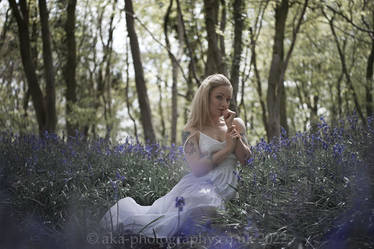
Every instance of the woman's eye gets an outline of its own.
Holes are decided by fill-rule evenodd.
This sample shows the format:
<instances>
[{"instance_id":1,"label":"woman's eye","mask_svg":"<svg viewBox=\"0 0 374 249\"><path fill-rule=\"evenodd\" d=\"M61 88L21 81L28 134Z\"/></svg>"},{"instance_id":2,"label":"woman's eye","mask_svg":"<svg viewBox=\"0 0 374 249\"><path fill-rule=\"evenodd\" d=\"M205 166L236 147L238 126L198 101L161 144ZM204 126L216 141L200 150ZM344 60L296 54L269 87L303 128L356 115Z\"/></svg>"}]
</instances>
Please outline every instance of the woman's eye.
<instances>
[{"instance_id":1,"label":"woman's eye","mask_svg":"<svg viewBox=\"0 0 374 249\"><path fill-rule=\"evenodd\" d=\"M216 98L220 100L224 98L223 97L219 95L216 97Z\"/></svg>"},{"instance_id":2,"label":"woman's eye","mask_svg":"<svg viewBox=\"0 0 374 249\"><path fill-rule=\"evenodd\" d=\"M227 99L227 102L230 102L231 100L232 99Z\"/></svg>"}]
</instances>

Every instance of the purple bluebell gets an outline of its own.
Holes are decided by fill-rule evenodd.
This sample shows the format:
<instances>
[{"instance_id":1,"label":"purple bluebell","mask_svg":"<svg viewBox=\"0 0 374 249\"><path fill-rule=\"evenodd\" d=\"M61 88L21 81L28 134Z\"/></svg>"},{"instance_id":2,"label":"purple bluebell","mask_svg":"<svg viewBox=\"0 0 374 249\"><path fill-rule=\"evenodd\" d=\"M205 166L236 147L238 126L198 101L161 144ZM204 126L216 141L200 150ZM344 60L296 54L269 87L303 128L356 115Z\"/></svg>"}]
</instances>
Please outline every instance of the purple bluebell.
<instances>
[{"instance_id":1,"label":"purple bluebell","mask_svg":"<svg viewBox=\"0 0 374 249\"><path fill-rule=\"evenodd\" d=\"M117 180L120 180L123 184L125 180L125 176L122 176L118 170L116 172L116 176Z\"/></svg>"},{"instance_id":2,"label":"purple bluebell","mask_svg":"<svg viewBox=\"0 0 374 249\"><path fill-rule=\"evenodd\" d=\"M239 182L241 179L239 172L236 172L234 169L233 173L237 178Z\"/></svg>"},{"instance_id":3,"label":"purple bluebell","mask_svg":"<svg viewBox=\"0 0 374 249\"><path fill-rule=\"evenodd\" d=\"M182 196L180 197L176 197L176 202L175 207L179 208L178 209L178 211L183 211L183 206L185 205L185 201L183 197Z\"/></svg>"}]
</instances>

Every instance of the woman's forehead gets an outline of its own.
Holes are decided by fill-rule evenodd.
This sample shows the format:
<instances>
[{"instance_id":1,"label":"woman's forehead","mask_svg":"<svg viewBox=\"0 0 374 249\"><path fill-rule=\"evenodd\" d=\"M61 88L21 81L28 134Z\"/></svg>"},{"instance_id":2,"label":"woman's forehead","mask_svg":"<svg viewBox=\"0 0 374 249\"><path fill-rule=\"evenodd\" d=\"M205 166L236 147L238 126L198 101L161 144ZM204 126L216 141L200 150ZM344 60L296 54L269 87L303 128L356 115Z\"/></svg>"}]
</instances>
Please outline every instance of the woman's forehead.
<instances>
[{"instance_id":1,"label":"woman's forehead","mask_svg":"<svg viewBox=\"0 0 374 249\"><path fill-rule=\"evenodd\" d=\"M221 93L227 95L231 95L231 88L229 86L223 85L224 86L219 86L212 89L212 93Z\"/></svg>"}]
</instances>

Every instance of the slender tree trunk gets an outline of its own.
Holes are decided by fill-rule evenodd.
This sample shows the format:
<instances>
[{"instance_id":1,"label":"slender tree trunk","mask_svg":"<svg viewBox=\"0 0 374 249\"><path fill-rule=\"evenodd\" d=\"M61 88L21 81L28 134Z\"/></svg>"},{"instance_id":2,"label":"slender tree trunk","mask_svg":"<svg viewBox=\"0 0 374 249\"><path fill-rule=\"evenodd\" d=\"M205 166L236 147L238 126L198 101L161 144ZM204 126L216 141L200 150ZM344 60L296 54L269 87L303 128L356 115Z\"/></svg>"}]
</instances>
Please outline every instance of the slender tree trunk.
<instances>
[{"instance_id":1,"label":"slender tree trunk","mask_svg":"<svg viewBox=\"0 0 374 249\"><path fill-rule=\"evenodd\" d=\"M143 70L138 41L134 26L134 13L132 4L132 0L125 0L126 22L128 32L130 40L130 44L135 72L135 78L136 86L138 97L139 105L141 113L141 119L144 132L145 140L151 142L149 143L154 143L156 140L152 123L152 117L147 91Z\"/></svg>"},{"instance_id":2,"label":"slender tree trunk","mask_svg":"<svg viewBox=\"0 0 374 249\"><path fill-rule=\"evenodd\" d=\"M373 80L373 76L374 56L374 39L372 39L371 42L371 49L370 54L367 61L366 78L366 83L365 87L366 95L366 105L367 117L370 117L373 113L373 98L372 94L374 81ZM374 11L373 13L373 20L374 18Z\"/></svg>"},{"instance_id":3,"label":"slender tree trunk","mask_svg":"<svg viewBox=\"0 0 374 249\"><path fill-rule=\"evenodd\" d=\"M12 24L14 19L12 19L10 14L11 8L8 8L7 12L6 10L6 14L4 22L0 35L0 56L3 56L5 51L3 51L5 47L4 46L7 42L5 38L6 38L7 33Z\"/></svg>"},{"instance_id":4,"label":"slender tree trunk","mask_svg":"<svg viewBox=\"0 0 374 249\"><path fill-rule=\"evenodd\" d=\"M233 12L234 18L234 44L233 59L230 76L230 80L233 87L233 91L232 100L230 106L232 110L236 111L237 101L237 97L239 85L239 76L241 60L242 48L242 44L243 22L243 4L242 0L234 0L234 8Z\"/></svg>"},{"instance_id":5,"label":"slender tree trunk","mask_svg":"<svg viewBox=\"0 0 374 249\"><path fill-rule=\"evenodd\" d=\"M187 83L187 88L185 96L186 96L186 103L184 107L184 124L186 124L188 119L188 107L192 101L194 93L193 87L193 83L192 80L188 80ZM192 79L193 75L193 66L191 60L188 66L189 70L189 79Z\"/></svg>"},{"instance_id":6,"label":"slender tree trunk","mask_svg":"<svg viewBox=\"0 0 374 249\"><path fill-rule=\"evenodd\" d=\"M196 71L196 56L191 47L191 44L188 38L188 37L183 16L181 8L180 1L178 0L176 0L177 4L177 10L179 17L180 15L180 20L182 28L184 41L186 45L187 49L190 59L191 68L190 69L193 77L189 79L191 80L192 78L194 79L196 84L199 85L200 85L199 79L198 79Z\"/></svg>"},{"instance_id":7,"label":"slender tree trunk","mask_svg":"<svg viewBox=\"0 0 374 249\"><path fill-rule=\"evenodd\" d=\"M262 89L262 82L260 74L257 65L257 54L256 50L257 40L261 31L262 27L263 16L268 5L269 1L265 1L263 8L261 3L257 16L256 14L256 17L254 26L249 28L250 37L250 45L249 47L251 51L250 66L250 70L253 66L254 72L256 85L256 89L259 96L259 99L262 112L262 120L265 131L267 136L268 136L268 129L267 127L268 123L267 118L266 103L265 105ZM247 78L248 76L249 78L249 72L248 74Z\"/></svg>"},{"instance_id":8,"label":"slender tree trunk","mask_svg":"<svg viewBox=\"0 0 374 249\"><path fill-rule=\"evenodd\" d=\"M47 111L46 120L46 129L50 132L54 133L56 129L57 120L56 107L56 102L55 104L56 97L55 86L54 71L51 46L49 26L47 5L46 4L46 0L39 0L39 7L41 23L42 31L43 51L44 71L46 82L46 113Z\"/></svg>"},{"instance_id":9,"label":"slender tree trunk","mask_svg":"<svg viewBox=\"0 0 374 249\"><path fill-rule=\"evenodd\" d=\"M166 128L164 116L163 103L163 98L162 89L163 89L161 85L162 82L158 76L157 78L157 85L159 92L159 99L158 108L161 120L161 135L164 139L165 138L167 134L166 133Z\"/></svg>"},{"instance_id":10,"label":"slender tree trunk","mask_svg":"<svg viewBox=\"0 0 374 249\"><path fill-rule=\"evenodd\" d=\"M105 57L105 61L103 61L103 65L105 63L104 86L104 97L105 95L104 101L106 116L105 114L106 120L106 139L109 139L111 132L113 128L112 113L112 96L111 98L112 83L113 79L111 69L112 65L113 43L113 33L115 28L113 25L115 9L116 9L117 0L114 0L112 7L112 12L110 18L108 30L108 39L106 44L104 47L106 56Z\"/></svg>"},{"instance_id":11,"label":"slender tree trunk","mask_svg":"<svg viewBox=\"0 0 374 249\"><path fill-rule=\"evenodd\" d=\"M296 82L296 85L297 91L300 101L301 106L305 103L307 106L310 112L309 119L312 131L316 131L317 129L318 117L317 112L318 114L318 103L319 99L318 95L310 96L308 95L310 95L307 90L307 86L306 86L305 82L301 81L301 87L299 87Z\"/></svg>"},{"instance_id":12,"label":"slender tree trunk","mask_svg":"<svg viewBox=\"0 0 374 249\"><path fill-rule=\"evenodd\" d=\"M275 33L273 47L273 51L271 65L269 74L267 96L268 118L268 139L269 141L273 139L273 137L280 137L280 98L279 91L281 82L280 80L283 64L284 52L283 43L285 31L285 27L288 13L288 0L282 0L280 4L277 4L275 11Z\"/></svg>"},{"instance_id":13,"label":"slender tree trunk","mask_svg":"<svg viewBox=\"0 0 374 249\"><path fill-rule=\"evenodd\" d=\"M67 47L66 56L66 64L64 68L64 78L66 85L66 128L68 137L75 135L75 130L78 129L78 125L76 121L70 121L70 117L72 113L72 107L76 104L77 100L76 93L76 52L75 29L75 20L76 0L69 0L67 4L67 17L66 22L64 27L66 35L66 49Z\"/></svg>"},{"instance_id":14,"label":"slender tree trunk","mask_svg":"<svg viewBox=\"0 0 374 249\"><path fill-rule=\"evenodd\" d=\"M281 127L283 127L287 133L288 135L289 130L287 120L287 96L286 89L284 85L284 81L283 79L280 85L280 106L280 123Z\"/></svg>"},{"instance_id":15,"label":"slender tree trunk","mask_svg":"<svg viewBox=\"0 0 374 249\"><path fill-rule=\"evenodd\" d=\"M208 48L207 57L207 61L206 65L205 74L208 75L215 73L221 73L227 75L226 70L225 63L222 57L222 53L218 46L218 39L216 31L216 26L218 22L219 1L215 0L204 0L204 6L205 22L207 33Z\"/></svg>"},{"instance_id":16,"label":"slender tree trunk","mask_svg":"<svg viewBox=\"0 0 374 249\"><path fill-rule=\"evenodd\" d=\"M341 91L342 93L341 89L342 79L343 81L344 75L342 71L337 81L337 91L338 107L338 117L339 119L342 118L342 100Z\"/></svg>"},{"instance_id":17,"label":"slender tree trunk","mask_svg":"<svg viewBox=\"0 0 374 249\"><path fill-rule=\"evenodd\" d=\"M178 76L178 66L181 60L183 49L183 34L181 24L179 12L177 14L177 30L178 34L179 46L178 52L176 58L171 52L171 48L168 35L169 15L170 17L171 9L173 4L173 0L170 1L168 8L164 18L164 31L166 46L168 50L168 54L171 61L172 69L172 104L171 102L172 109L171 140L171 144L175 144L176 142L177 127L178 113L178 98L177 100L178 94L177 90Z\"/></svg>"},{"instance_id":18,"label":"slender tree trunk","mask_svg":"<svg viewBox=\"0 0 374 249\"><path fill-rule=\"evenodd\" d=\"M264 100L263 101L263 96L261 80L260 74L258 69L257 64L256 42L252 29L250 29L250 35L251 43L250 48L251 46L251 63L253 67L256 83L256 89L259 96L260 105L262 110L262 121L267 135L269 138L267 124L268 126L267 117L266 106Z\"/></svg>"},{"instance_id":19,"label":"slender tree trunk","mask_svg":"<svg viewBox=\"0 0 374 249\"><path fill-rule=\"evenodd\" d=\"M364 124L366 124L366 120L363 115L361 108L359 104L357 95L354 87L350 77L350 74L347 67L345 55L343 52L335 30L334 23L334 18L333 16L330 20L327 16L323 11L323 13L327 19L330 25L330 28L335 41L338 52L340 58L342 69L343 72L346 78L348 86L351 90L355 106L356 109L360 117Z\"/></svg>"},{"instance_id":20,"label":"slender tree trunk","mask_svg":"<svg viewBox=\"0 0 374 249\"><path fill-rule=\"evenodd\" d=\"M20 49L21 57L24 70L28 83L33 104L36 114L39 130L40 136L47 129L46 125L47 115L46 108L42 92L39 85L32 57L31 56L31 51L29 35L29 27L28 12L27 5L25 0L20 0L18 5L14 0L9 0L10 5L14 16L17 22L18 29L19 33L19 37Z\"/></svg>"},{"instance_id":21,"label":"slender tree trunk","mask_svg":"<svg viewBox=\"0 0 374 249\"><path fill-rule=\"evenodd\" d=\"M221 4L221 8L220 25L220 33L218 37L219 37L219 49L221 53L221 60L223 64L223 71L227 73L226 63L224 63L226 60L225 40L224 33L225 33L226 23L226 5L225 0L220 0Z\"/></svg>"},{"instance_id":22,"label":"slender tree trunk","mask_svg":"<svg viewBox=\"0 0 374 249\"><path fill-rule=\"evenodd\" d=\"M129 68L130 70L129 61L129 52L127 38L126 40L126 55L125 59L126 63L126 82L125 93L127 109L128 114L133 123L135 137L138 137L137 127L136 122L134 118L131 113L131 107L129 97Z\"/></svg>"}]
</instances>

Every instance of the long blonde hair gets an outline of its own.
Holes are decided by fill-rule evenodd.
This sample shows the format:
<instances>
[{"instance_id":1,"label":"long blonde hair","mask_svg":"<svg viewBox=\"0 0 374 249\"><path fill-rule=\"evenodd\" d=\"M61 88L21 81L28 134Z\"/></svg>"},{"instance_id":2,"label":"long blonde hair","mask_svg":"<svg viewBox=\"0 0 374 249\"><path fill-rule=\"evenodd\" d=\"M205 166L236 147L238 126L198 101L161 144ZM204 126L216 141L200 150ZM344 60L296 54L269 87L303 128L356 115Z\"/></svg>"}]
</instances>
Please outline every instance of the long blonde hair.
<instances>
[{"instance_id":1,"label":"long blonde hair","mask_svg":"<svg viewBox=\"0 0 374 249\"><path fill-rule=\"evenodd\" d=\"M209 105L210 95L213 89L220 86L229 86L232 92L232 86L229 80L222 74L213 74L204 79L196 93L192 101L189 118L185 126L185 130L189 129L193 129L202 130L202 127L209 126L211 118L211 114L209 109Z\"/></svg>"}]
</instances>

